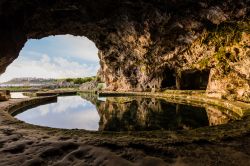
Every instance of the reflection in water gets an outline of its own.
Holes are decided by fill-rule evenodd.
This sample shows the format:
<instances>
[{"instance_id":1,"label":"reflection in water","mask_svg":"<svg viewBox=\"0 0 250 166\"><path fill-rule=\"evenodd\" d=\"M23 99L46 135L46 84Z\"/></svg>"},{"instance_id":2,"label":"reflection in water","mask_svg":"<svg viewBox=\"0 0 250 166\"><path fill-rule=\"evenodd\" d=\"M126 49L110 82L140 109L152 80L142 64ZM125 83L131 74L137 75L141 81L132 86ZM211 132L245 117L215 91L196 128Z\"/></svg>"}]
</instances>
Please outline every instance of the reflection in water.
<instances>
[{"instance_id":1,"label":"reflection in water","mask_svg":"<svg viewBox=\"0 0 250 166\"><path fill-rule=\"evenodd\" d=\"M206 109L209 120L209 124L210 126L214 125L225 124L229 122L230 120L231 119L227 116L229 115L224 114L221 110L220 112L217 108L211 106L207 106Z\"/></svg>"},{"instance_id":2,"label":"reflection in water","mask_svg":"<svg viewBox=\"0 0 250 166\"><path fill-rule=\"evenodd\" d=\"M139 98L131 100L130 98L126 98L107 98L107 102L100 102L98 109L101 118L100 121L100 126L99 130L120 131L134 130L138 131L143 130L175 130L188 129L200 127L207 126L209 125L208 118L206 112L204 108L180 105L166 102L165 100L161 100L146 98Z\"/></svg>"},{"instance_id":3,"label":"reflection in water","mask_svg":"<svg viewBox=\"0 0 250 166\"><path fill-rule=\"evenodd\" d=\"M12 99L23 98L28 98L28 97L23 95L23 92L11 92L10 94Z\"/></svg>"},{"instance_id":4,"label":"reflection in water","mask_svg":"<svg viewBox=\"0 0 250 166\"><path fill-rule=\"evenodd\" d=\"M99 120L99 116L94 105L78 96L69 96L65 97L58 97L58 99L57 103L53 103L36 107L19 114L15 117L17 118L28 123L42 126L46 126L50 127L59 128L74 129L74 128L90 130L98 130L99 125L98 124Z\"/></svg>"},{"instance_id":5,"label":"reflection in water","mask_svg":"<svg viewBox=\"0 0 250 166\"><path fill-rule=\"evenodd\" d=\"M217 108L212 106L208 106L205 108L167 102L166 100L150 98L141 98L115 97L117 98L108 97L105 102L99 102L97 106L100 117L99 130L118 131L124 131L133 130L137 131L144 130L175 130L192 129L205 126L222 124L227 123L236 117L231 116L231 118L222 112Z\"/></svg>"},{"instance_id":6,"label":"reflection in water","mask_svg":"<svg viewBox=\"0 0 250 166\"><path fill-rule=\"evenodd\" d=\"M166 130L183 130L190 129L212 125L224 124L236 118L235 115L226 115L217 108L213 106L206 106L206 108L192 106L172 103L166 101L161 99L136 97L116 97L98 98L93 94L81 94L81 97L77 96L59 97L57 103L50 104L41 106L31 109L16 116L17 118L29 123L45 126L70 129L75 128L91 130L110 131L133 131Z\"/></svg>"}]
</instances>

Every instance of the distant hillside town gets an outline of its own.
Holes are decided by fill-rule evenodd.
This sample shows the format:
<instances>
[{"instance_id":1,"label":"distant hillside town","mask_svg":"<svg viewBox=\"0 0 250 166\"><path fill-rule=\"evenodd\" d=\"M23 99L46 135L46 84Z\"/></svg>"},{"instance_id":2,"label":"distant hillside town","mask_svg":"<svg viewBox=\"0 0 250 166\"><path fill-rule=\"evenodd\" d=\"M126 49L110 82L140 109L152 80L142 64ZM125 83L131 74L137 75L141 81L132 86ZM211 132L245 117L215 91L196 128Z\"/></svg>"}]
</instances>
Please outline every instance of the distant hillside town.
<instances>
[{"instance_id":1,"label":"distant hillside town","mask_svg":"<svg viewBox=\"0 0 250 166\"><path fill-rule=\"evenodd\" d=\"M60 79L56 79L48 78L50 79L44 78L25 77L19 78L14 78L6 82L1 83L0 86L1 87L21 87L25 86L30 87L45 87L52 88L69 87L73 87L81 85L81 84L95 80L97 78L94 76L90 77L80 78L70 78Z\"/></svg>"},{"instance_id":2,"label":"distant hillside town","mask_svg":"<svg viewBox=\"0 0 250 166\"><path fill-rule=\"evenodd\" d=\"M41 84L52 83L58 81L55 79L49 79L43 78L27 77L24 77L20 78L14 78L6 82L0 84Z\"/></svg>"}]
</instances>

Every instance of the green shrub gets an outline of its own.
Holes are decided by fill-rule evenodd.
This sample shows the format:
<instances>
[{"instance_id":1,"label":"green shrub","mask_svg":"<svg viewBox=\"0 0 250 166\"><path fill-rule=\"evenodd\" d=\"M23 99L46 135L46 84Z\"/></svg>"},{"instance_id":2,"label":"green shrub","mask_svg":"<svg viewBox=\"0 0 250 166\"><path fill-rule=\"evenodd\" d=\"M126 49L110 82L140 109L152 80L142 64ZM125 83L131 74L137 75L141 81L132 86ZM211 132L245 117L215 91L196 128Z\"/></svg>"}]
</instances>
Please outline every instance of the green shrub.
<instances>
[{"instance_id":1,"label":"green shrub","mask_svg":"<svg viewBox=\"0 0 250 166\"><path fill-rule=\"evenodd\" d=\"M64 80L68 82L73 82L75 84L81 84L95 80L97 78L94 76L90 77L78 78L68 78Z\"/></svg>"}]
</instances>

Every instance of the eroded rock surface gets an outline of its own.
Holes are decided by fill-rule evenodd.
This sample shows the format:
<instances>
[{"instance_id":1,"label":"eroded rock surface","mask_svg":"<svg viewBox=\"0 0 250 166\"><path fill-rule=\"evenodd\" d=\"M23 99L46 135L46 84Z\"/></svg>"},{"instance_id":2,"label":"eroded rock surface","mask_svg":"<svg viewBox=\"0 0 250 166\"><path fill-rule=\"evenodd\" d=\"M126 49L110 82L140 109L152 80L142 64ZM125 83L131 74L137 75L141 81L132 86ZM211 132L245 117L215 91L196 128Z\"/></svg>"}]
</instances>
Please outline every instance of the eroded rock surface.
<instances>
[{"instance_id":1,"label":"eroded rock surface","mask_svg":"<svg viewBox=\"0 0 250 166\"><path fill-rule=\"evenodd\" d=\"M160 0L156 1L150 0L142 0L138 1L128 0L113 1L109 0L83 0L67 1L60 0L50 1L38 0L34 1L16 0L1 0L0 5L0 59L1 73L15 59L26 41L31 38L42 38L50 35L67 34L85 36L94 42L99 50L99 55L101 68L99 73L107 84L107 90L140 90L166 88L173 89L192 88L183 85L183 79L187 73L194 73L205 70L208 74L200 78L209 79L207 87L207 95L235 100L249 101L250 91L249 75L250 57L249 46L249 2L245 0L227 0L223 1L207 0L176 0L170 1ZM196 81L196 87L204 87L204 81Z\"/></svg>"}]
</instances>

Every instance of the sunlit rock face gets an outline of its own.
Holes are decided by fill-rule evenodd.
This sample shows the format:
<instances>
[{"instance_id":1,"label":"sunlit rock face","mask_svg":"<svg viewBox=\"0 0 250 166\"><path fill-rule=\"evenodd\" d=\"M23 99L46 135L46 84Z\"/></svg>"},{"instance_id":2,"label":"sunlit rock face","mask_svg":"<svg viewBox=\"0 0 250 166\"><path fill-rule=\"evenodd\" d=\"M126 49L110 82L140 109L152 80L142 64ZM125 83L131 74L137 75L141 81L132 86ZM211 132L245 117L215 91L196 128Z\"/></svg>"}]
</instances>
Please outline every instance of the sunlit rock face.
<instances>
[{"instance_id":1,"label":"sunlit rock face","mask_svg":"<svg viewBox=\"0 0 250 166\"><path fill-rule=\"evenodd\" d=\"M249 25L249 6L246 0L227 0L223 1L205 0L174 0L170 1L162 0L144 0L140 1L126 0L115 1L111 0L78 0L72 1L60 0L50 1L38 0L34 1L16 0L1 0L0 5L0 61L1 73L15 59L26 41L31 38L42 38L50 35L67 34L85 36L94 42L99 50L99 55L101 68L99 74L106 83L108 90L128 90L141 91L154 88L181 89L207 89L207 94L214 97L225 98L232 100L250 101L250 85L249 80L250 76ZM198 77L206 81L195 80L195 87L189 87L193 84L185 83L189 75L197 72L201 71Z\"/></svg>"}]
</instances>

